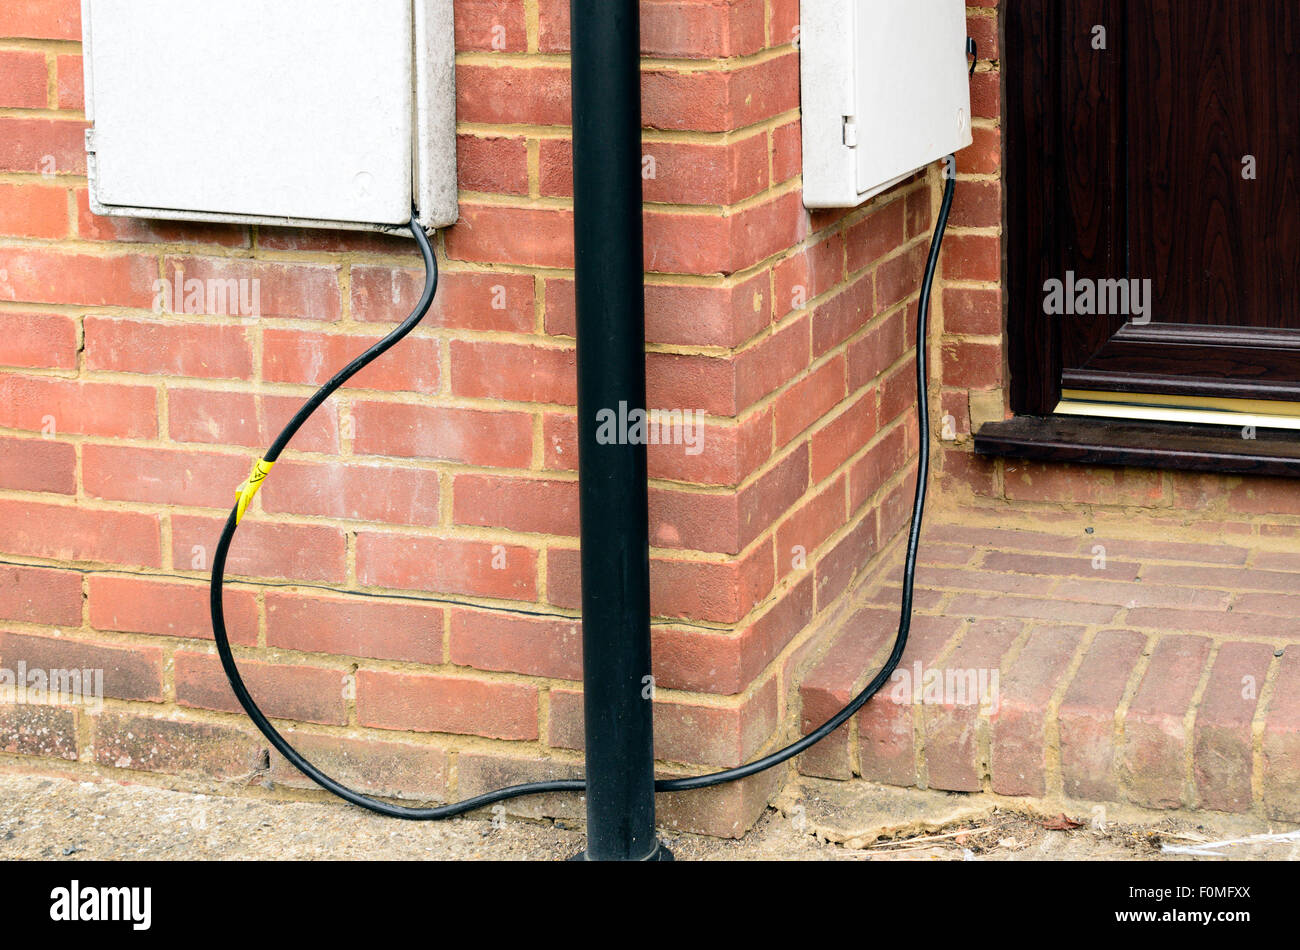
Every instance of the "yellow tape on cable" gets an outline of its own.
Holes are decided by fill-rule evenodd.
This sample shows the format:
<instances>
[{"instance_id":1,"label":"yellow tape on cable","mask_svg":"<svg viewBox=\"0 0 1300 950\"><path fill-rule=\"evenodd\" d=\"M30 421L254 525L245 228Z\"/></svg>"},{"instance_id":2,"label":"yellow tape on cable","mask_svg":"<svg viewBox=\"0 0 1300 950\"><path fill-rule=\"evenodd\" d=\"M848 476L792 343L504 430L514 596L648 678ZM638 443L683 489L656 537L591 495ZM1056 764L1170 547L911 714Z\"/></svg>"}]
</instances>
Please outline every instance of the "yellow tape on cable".
<instances>
[{"instance_id":1,"label":"yellow tape on cable","mask_svg":"<svg viewBox=\"0 0 1300 950\"><path fill-rule=\"evenodd\" d=\"M247 480L238 487L238 499L236 516L237 525L242 519L248 506L256 495L275 464L260 458L255 464Z\"/></svg>"}]
</instances>

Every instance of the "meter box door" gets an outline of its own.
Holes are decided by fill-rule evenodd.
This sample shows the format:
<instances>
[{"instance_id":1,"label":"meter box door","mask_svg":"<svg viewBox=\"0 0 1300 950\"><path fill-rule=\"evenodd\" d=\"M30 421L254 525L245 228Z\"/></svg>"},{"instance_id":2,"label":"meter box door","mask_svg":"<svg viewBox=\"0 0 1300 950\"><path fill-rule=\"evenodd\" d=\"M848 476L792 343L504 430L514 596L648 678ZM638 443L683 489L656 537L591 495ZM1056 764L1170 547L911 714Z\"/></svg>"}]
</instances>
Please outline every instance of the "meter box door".
<instances>
[{"instance_id":1,"label":"meter box door","mask_svg":"<svg viewBox=\"0 0 1300 950\"><path fill-rule=\"evenodd\" d=\"M804 197L808 208L854 207L931 163L971 144L970 99L966 49L966 0L801 0L800 35Z\"/></svg>"},{"instance_id":2,"label":"meter box door","mask_svg":"<svg viewBox=\"0 0 1300 950\"><path fill-rule=\"evenodd\" d=\"M394 230L409 223L413 205L426 229L450 225L457 219L453 0L82 0L89 178L92 211L99 214L171 219Z\"/></svg>"}]
</instances>

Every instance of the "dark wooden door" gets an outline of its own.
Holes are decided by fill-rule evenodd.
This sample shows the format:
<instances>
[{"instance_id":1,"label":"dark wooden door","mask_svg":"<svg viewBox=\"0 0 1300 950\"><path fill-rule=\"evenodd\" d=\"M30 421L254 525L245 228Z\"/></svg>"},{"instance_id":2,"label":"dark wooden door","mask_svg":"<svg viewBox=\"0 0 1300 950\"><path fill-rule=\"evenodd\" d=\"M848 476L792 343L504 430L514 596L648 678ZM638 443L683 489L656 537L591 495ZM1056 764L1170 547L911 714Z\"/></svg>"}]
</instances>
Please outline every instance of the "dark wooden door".
<instances>
[{"instance_id":1,"label":"dark wooden door","mask_svg":"<svg viewBox=\"0 0 1300 950\"><path fill-rule=\"evenodd\" d=\"M1050 414L1064 389L1173 395L1203 399L1244 398L1300 401L1300 0L1012 0L1005 4L1004 54L1008 296L1013 408L1024 413Z\"/></svg>"}]
</instances>

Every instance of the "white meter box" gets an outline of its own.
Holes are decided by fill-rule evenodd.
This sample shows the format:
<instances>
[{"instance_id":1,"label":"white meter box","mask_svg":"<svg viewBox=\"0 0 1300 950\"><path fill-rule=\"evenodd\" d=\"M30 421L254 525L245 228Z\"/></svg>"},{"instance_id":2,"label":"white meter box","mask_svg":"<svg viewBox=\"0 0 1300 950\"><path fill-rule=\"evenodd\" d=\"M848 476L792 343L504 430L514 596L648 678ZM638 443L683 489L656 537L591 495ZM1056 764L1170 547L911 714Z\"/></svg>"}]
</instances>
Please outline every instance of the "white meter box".
<instances>
[{"instance_id":1,"label":"white meter box","mask_svg":"<svg viewBox=\"0 0 1300 950\"><path fill-rule=\"evenodd\" d=\"M934 161L971 144L970 99L966 49L966 0L802 0L800 34L804 196L808 208L854 207Z\"/></svg>"},{"instance_id":2,"label":"white meter box","mask_svg":"<svg viewBox=\"0 0 1300 950\"><path fill-rule=\"evenodd\" d=\"M83 0L88 169L92 211L103 215L388 230L407 225L416 206L421 223L428 229L450 225L457 219L453 0L129 0Z\"/></svg>"}]
</instances>

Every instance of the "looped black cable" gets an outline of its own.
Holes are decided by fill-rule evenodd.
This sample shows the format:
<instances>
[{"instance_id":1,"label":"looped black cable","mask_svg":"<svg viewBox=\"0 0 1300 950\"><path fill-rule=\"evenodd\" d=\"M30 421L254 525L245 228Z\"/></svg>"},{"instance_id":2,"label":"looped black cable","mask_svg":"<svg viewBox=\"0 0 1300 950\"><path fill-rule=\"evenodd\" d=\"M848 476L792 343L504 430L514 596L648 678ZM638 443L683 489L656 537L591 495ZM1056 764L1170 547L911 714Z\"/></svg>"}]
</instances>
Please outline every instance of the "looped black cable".
<instances>
[{"instance_id":1,"label":"looped black cable","mask_svg":"<svg viewBox=\"0 0 1300 950\"><path fill-rule=\"evenodd\" d=\"M939 255L954 196L955 180L950 157L943 200L931 245L918 303L916 347L917 405L920 440L916 489L905 557L899 627L888 661L855 698L822 725L795 742L746 765L704 775L655 781L656 792L676 792L710 787L746 778L782 763L807 750L843 725L882 688L898 665L907 644L912 618L914 578L926 496L931 452L926 348L930 302ZM235 662L225 625L222 598L227 557L239 521L240 509L238 503L229 515L214 555L210 594L214 638L223 667L237 700L258 729L287 761L326 790L351 803L386 816L411 820L439 820L457 816L495 803L527 795L586 790L584 779L555 780L510 786L447 805L427 809L395 805L348 788L310 763L276 730L251 697ZM427 276L424 291L414 311L404 322L333 377L302 407L273 443L263 461L272 464L314 411L346 382L411 332L428 313L437 291L438 273L436 258L422 227L413 217L410 227L424 259Z\"/></svg>"}]
</instances>

